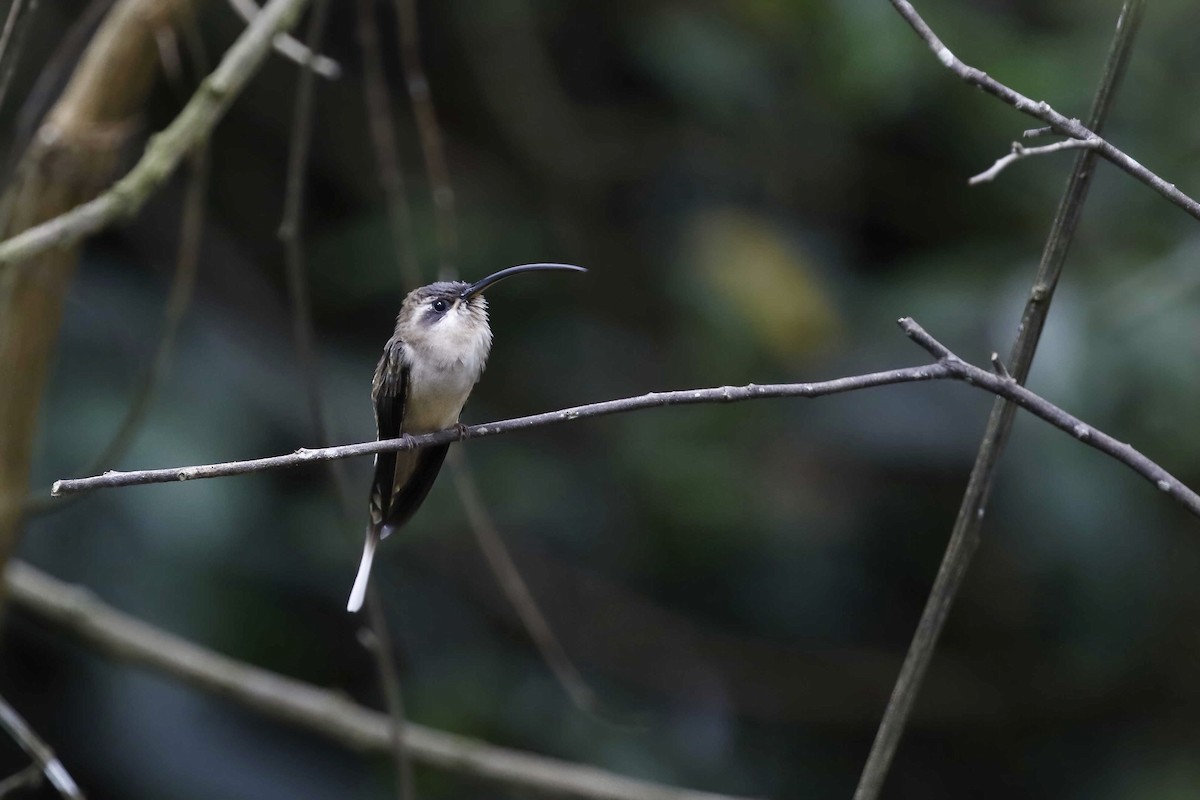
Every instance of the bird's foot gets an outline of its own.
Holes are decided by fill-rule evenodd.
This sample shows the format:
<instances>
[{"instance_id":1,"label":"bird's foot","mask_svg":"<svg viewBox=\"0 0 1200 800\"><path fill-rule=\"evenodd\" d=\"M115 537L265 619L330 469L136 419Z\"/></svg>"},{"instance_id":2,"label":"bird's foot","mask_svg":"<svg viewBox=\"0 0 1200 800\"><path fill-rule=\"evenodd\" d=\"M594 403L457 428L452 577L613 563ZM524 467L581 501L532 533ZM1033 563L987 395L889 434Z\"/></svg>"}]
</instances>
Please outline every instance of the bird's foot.
<instances>
[{"instance_id":1,"label":"bird's foot","mask_svg":"<svg viewBox=\"0 0 1200 800\"><path fill-rule=\"evenodd\" d=\"M464 440L468 438L470 434L470 430L468 426L460 422L456 422L453 427L457 434L460 440Z\"/></svg>"}]
</instances>

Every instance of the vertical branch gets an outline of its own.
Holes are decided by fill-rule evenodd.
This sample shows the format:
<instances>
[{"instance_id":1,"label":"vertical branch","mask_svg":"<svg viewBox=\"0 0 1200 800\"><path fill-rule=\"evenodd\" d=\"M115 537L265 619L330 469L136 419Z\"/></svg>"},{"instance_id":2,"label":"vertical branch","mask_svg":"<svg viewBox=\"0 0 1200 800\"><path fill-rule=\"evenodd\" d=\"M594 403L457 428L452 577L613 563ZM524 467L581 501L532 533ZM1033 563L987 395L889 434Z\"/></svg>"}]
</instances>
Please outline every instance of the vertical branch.
<instances>
[{"instance_id":1,"label":"vertical branch","mask_svg":"<svg viewBox=\"0 0 1200 800\"><path fill-rule=\"evenodd\" d=\"M457 247L455 197L445 157L441 133L427 78L423 68L420 51L419 23L415 0L394 0L399 30L401 61L407 93L415 115L434 211L439 253L439 279L450 280L457 277Z\"/></svg>"},{"instance_id":2,"label":"vertical branch","mask_svg":"<svg viewBox=\"0 0 1200 800\"><path fill-rule=\"evenodd\" d=\"M285 266L291 313L293 335L304 380L311 426L318 442L329 442L319 384L316 373L314 334L301 229L305 199L305 187L312 137L314 71L307 62L300 70L293 115L282 218L278 233L285 250ZM325 22L328 15L328 0L322 0L313 7L307 44L311 53L318 52ZM339 497L348 496L346 479L342 468L331 470Z\"/></svg>"},{"instance_id":3,"label":"vertical branch","mask_svg":"<svg viewBox=\"0 0 1200 800\"><path fill-rule=\"evenodd\" d=\"M854 796L855 800L875 800L879 794L947 618L980 540L980 530L1000 459L1010 432L1017 406L998 398L991 413L945 554L875 738ZM1094 150L1084 150L1078 155L1047 240L1007 367L1017 382L1023 384L1028 375L1055 290L1079 220L1093 174L1096 157ZM1144 0L1128 0L1123 5L1099 89L1090 112L1089 127L1099 133L1107 119L1119 81L1124 74L1144 6Z\"/></svg>"},{"instance_id":4,"label":"vertical branch","mask_svg":"<svg viewBox=\"0 0 1200 800\"><path fill-rule=\"evenodd\" d=\"M450 460L457 493L467 515L472 532L494 576L547 665L574 704L581 709L596 713L596 697L554 634L512 560L475 487L469 466L464 457L456 455ZM397 16L404 79L417 123L436 219L440 279L456 278L457 239L453 189L445 160L441 134L420 55L419 23L415 0L393 0ZM360 0L360 8L370 5L370 0Z\"/></svg>"},{"instance_id":5,"label":"vertical branch","mask_svg":"<svg viewBox=\"0 0 1200 800\"><path fill-rule=\"evenodd\" d=\"M374 0L359 0L356 4L358 41L363 54L365 110L381 188L384 192L390 236L402 279L407 289L413 289L422 284L420 268L413 244L413 228L403 175L399 165L397 138L384 70L374 9Z\"/></svg>"},{"instance_id":6,"label":"vertical branch","mask_svg":"<svg viewBox=\"0 0 1200 800\"><path fill-rule=\"evenodd\" d=\"M13 0L11 4L2 29L0 29L0 65L4 64L4 58L7 53L8 47L11 40L16 21L20 17L24 0ZM2 95L0 95L0 101L2 101Z\"/></svg>"},{"instance_id":7,"label":"vertical branch","mask_svg":"<svg viewBox=\"0 0 1200 800\"><path fill-rule=\"evenodd\" d=\"M329 442L315 357L314 331L303 250L302 224L308 161L311 150L315 75L311 58L301 69L294 110L283 214L279 234L285 249L286 271L294 335L314 434L323 445ZM411 761L404 740L405 713L390 638L378 594L372 589L368 597L369 626L374 640L370 649L376 663L389 712L390 734L397 767L397 792L401 799L414 797ZM329 8L329 0L318 0L314 7L307 38L307 46L310 54L319 52ZM347 521L352 519L348 480L342 464L329 461L328 466L340 506Z\"/></svg>"},{"instance_id":8,"label":"vertical branch","mask_svg":"<svg viewBox=\"0 0 1200 800\"><path fill-rule=\"evenodd\" d=\"M368 631L371 635L370 650L374 658L388 711L390 748L395 764L396 795L399 800L416 800L412 761L405 736L406 715L399 673L395 666L395 649L392 642L380 593L376 585L369 585L367 595Z\"/></svg>"}]
</instances>

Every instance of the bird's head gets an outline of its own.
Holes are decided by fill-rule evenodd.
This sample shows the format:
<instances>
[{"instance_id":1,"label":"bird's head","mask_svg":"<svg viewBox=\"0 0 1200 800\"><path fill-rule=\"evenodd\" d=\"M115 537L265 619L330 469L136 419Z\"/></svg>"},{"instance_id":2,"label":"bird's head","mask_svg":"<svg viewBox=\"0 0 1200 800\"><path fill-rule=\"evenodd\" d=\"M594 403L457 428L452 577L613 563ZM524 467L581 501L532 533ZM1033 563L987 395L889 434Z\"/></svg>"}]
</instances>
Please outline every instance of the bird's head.
<instances>
[{"instance_id":1,"label":"bird's head","mask_svg":"<svg viewBox=\"0 0 1200 800\"><path fill-rule=\"evenodd\" d=\"M468 347L484 338L490 346L490 331L488 327L487 303L482 293L498 282L522 273L538 271L563 271L586 272L584 268L572 265L553 263L533 263L506 268L470 284L460 281L438 282L412 290L405 299L397 323L397 334L411 345L432 344L435 339L445 346Z\"/></svg>"}]
</instances>

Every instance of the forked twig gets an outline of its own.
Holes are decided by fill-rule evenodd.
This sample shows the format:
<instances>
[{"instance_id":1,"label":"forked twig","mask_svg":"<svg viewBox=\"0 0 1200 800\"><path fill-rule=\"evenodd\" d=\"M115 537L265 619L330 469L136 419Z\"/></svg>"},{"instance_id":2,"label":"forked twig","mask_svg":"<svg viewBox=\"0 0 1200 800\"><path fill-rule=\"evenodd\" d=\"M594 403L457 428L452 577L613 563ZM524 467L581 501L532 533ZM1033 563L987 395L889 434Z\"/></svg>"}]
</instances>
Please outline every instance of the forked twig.
<instances>
[{"instance_id":1,"label":"forked twig","mask_svg":"<svg viewBox=\"0 0 1200 800\"><path fill-rule=\"evenodd\" d=\"M1095 125L1085 127L1079 120L1069 118L1056 111L1046 101L1034 101L991 77L986 72L966 64L956 57L920 16L908 0L889 0L900 14L926 43L941 63L968 84L975 86L1022 112L1048 124L1054 133L1082 140L1099 138L1095 152L1152 189L1195 218L1200 219L1200 204L1189 196L1098 135ZM1126 2L1123 17L1138 13Z\"/></svg>"},{"instance_id":2,"label":"forked twig","mask_svg":"<svg viewBox=\"0 0 1200 800\"><path fill-rule=\"evenodd\" d=\"M1049 145L1034 147L1026 147L1018 142L1012 142L1010 154L1000 158L988 169L970 178L967 184L972 185L991 181L1003 171L1009 165L1024 158L1076 149L1096 149L1101 142L1097 137L1085 140L1069 139Z\"/></svg>"}]
</instances>

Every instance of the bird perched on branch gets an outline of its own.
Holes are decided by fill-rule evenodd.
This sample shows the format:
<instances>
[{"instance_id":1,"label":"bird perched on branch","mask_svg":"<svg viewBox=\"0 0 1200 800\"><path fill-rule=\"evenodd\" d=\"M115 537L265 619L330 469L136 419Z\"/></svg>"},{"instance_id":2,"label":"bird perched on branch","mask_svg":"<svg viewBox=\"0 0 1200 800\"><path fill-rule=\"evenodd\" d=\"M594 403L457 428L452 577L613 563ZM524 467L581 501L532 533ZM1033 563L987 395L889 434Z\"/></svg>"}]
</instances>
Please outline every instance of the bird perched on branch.
<instances>
[{"instance_id":1,"label":"bird perched on branch","mask_svg":"<svg viewBox=\"0 0 1200 800\"><path fill-rule=\"evenodd\" d=\"M470 285L464 282L438 282L414 290L406 296L397 319L394 334L388 341L374 375L371 392L379 441L432 432L458 425L460 412L484 369L492 341L483 291L501 280L527 272L553 270L585 272L584 268L567 264L537 263L506 268ZM375 550L380 540L405 524L424 501L442 465L450 444L376 454L369 506L370 515L360 567L348 602L348 611L357 612L363 604Z\"/></svg>"}]
</instances>

